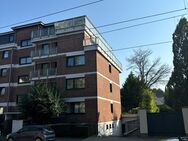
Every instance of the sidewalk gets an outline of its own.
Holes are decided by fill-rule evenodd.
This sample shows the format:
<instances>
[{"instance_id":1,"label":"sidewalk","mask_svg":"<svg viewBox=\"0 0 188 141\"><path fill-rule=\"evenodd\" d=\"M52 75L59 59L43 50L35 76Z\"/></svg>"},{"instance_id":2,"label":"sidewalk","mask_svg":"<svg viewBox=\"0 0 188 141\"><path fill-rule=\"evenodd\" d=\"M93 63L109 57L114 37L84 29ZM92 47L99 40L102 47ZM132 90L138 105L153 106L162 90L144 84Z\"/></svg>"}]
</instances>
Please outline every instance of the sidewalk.
<instances>
[{"instance_id":1,"label":"sidewalk","mask_svg":"<svg viewBox=\"0 0 188 141\"><path fill-rule=\"evenodd\" d=\"M177 139L173 138L165 139L167 138L153 137L89 137L89 138L82 140L85 141L180 141Z\"/></svg>"},{"instance_id":2,"label":"sidewalk","mask_svg":"<svg viewBox=\"0 0 188 141\"><path fill-rule=\"evenodd\" d=\"M178 139L172 138L167 139L160 137L162 138L156 137L101 137L91 136L93 137L85 138L86 139L80 138L57 138L56 141L179 141ZM0 136L0 141L6 141L5 138L1 137Z\"/></svg>"}]
</instances>

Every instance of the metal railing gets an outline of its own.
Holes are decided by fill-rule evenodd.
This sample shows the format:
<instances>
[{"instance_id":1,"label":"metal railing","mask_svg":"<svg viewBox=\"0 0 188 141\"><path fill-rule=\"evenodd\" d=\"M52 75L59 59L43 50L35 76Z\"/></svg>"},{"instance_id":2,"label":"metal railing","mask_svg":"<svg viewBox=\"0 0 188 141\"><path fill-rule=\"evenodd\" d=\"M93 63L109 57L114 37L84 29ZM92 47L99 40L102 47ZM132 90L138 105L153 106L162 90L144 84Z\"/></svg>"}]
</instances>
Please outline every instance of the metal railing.
<instances>
[{"instance_id":1,"label":"metal railing","mask_svg":"<svg viewBox=\"0 0 188 141\"><path fill-rule=\"evenodd\" d=\"M30 74L30 78L34 78L38 77L38 78L42 77L46 77L50 76L57 75L57 68L47 68L49 69L44 69L32 71Z\"/></svg>"},{"instance_id":2,"label":"metal railing","mask_svg":"<svg viewBox=\"0 0 188 141\"><path fill-rule=\"evenodd\" d=\"M54 35L55 35L55 28L53 27L48 27L50 28L39 29L41 30L36 30L32 31L32 36L31 34L32 39L38 38L47 37Z\"/></svg>"},{"instance_id":3,"label":"metal railing","mask_svg":"<svg viewBox=\"0 0 188 141\"><path fill-rule=\"evenodd\" d=\"M120 62L115 56L112 52L110 48L106 46L106 45L100 38L96 37L94 38L89 38L84 40L83 42L83 46L98 45L102 51L104 53L115 62L116 65L121 69L122 69L122 64Z\"/></svg>"},{"instance_id":4,"label":"metal railing","mask_svg":"<svg viewBox=\"0 0 188 141\"><path fill-rule=\"evenodd\" d=\"M125 130L124 135L128 135L133 132L139 129L139 120L138 119L135 119L131 120L125 121Z\"/></svg>"},{"instance_id":5,"label":"metal railing","mask_svg":"<svg viewBox=\"0 0 188 141\"><path fill-rule=\"evenodd\" d=\"M31 51L31 57L36 57L49 56L55 54L57 54L57 48L56 47L54 48L49 48L48 50L44 50L40 49L41 50L35 50Z\"/></svg>"}]
</instances>

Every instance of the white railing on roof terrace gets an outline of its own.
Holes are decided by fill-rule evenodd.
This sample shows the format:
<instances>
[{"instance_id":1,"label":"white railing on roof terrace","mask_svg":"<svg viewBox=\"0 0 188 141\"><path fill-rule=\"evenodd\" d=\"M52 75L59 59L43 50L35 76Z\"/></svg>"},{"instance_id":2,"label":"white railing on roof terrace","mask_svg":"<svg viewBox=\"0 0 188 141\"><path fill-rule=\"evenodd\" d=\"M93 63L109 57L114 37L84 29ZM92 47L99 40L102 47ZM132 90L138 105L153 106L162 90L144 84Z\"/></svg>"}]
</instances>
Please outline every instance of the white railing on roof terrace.
<instances>
[{"instance_id":1,"label":"white railing on roof terrace","mask_svg":"<svg viewBox=\"0 0 188 141\"><path fill-rule=\"evenodd\" d=\"M36 30L32 31L32 36L31 34L32 38L33 39L37 38L48 37L54 35L55 35L55 28L53 27L47 27L49 28L39 29L41 30Z\"/></svg>"},{"instance_id":2,"label":"white railing on roof terrace","mask_svg":"<svg viewBox=\"0 0 188 141\"><path fill-rule=\"evenodd\" d=\"M108 48L104 42L99 38L95 37L97 38L89 38L84 40L83 42L83 46L85 46L98 45L103 53L107 55L111 60L113 60L116 65L121 69L122 69L122 65L118 59L117 59L113 53L112 54L111 48Z\"/></svg>"}]
</instances>

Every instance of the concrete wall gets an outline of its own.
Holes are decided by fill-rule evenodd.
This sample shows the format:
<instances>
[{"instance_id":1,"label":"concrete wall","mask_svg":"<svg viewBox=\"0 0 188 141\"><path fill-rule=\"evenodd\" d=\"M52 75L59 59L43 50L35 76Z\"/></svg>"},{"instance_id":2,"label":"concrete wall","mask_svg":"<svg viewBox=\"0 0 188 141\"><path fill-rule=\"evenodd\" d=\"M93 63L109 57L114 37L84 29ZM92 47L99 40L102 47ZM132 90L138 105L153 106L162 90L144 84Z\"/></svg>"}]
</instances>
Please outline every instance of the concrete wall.
<instances>
[{"instance_id":1,"label":"concrete wall","mask_svg":"<svg viewBox=\"0 0 188 141\"><path fill-rule=\"evenodd\" d=\"M188 135L188 108L182 108L182 111L184 123L185 131L186 135Z\"/></svg>"},{"instance_id":2,"label":"concrete wall","mask_svg":"<svg viewBox=\"0 0 188 141\"><path fill-rule=\"evenodd\" d=\"M98 136L121 136L122 134L122 125L120 120L116 120L118 121L111 121L98 123Z\"/></svg>"},{"instance_id":3,"label":"concrete wall","mask_svg":"<svg viewBox=\"0 0 188 141\"><path fill-rule=\"evenodd\" d=\"M139 113L139 117L140 127L140 131L141 135L148 135L148 129L147 118L147 114L146 110L140 110Z\"/></svg>"}]
</instances>

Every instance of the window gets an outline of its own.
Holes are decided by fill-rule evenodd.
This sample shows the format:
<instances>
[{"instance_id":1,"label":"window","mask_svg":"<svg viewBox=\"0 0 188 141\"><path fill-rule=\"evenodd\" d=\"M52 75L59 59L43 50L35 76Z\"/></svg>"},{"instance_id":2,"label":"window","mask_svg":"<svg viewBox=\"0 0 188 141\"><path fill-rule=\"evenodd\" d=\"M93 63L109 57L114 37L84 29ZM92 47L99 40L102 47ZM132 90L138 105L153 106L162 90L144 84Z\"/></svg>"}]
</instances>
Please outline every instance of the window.
<instances>
[{"instance_id":1,"label":"window","mask_svg":"<svg viewBox=\"0 0 188 141\"><path fill-rule=\"evenodd\" d=\"M17 95L16 102L18 104L20 104L22 100L23 95Z\"/></svg>"},{"instance_id":2,"label":"window","mask_svg":"<svg viewBox=\"0 0 188 141\"><path fill-rule=\"evenodd\" d=\"M8 69L6 68L4 68L0 70L1 75L0 73L0 75L3 77L7 75L7 73Z\"/></svg>"},{"instance_id":3,"label":"window","mask_svg":"<svg viewBox=\"0 0 188 141\"><path fill-rule=\"evenodd\" d=\"M109 63L109 71L111 74L112 70L111 65Z\"/></svg>"},{"instance_id":4,"label":"window","mask_svg":"<svg viewBox=\"0 0 188 141\"><path fill-rule=\"evenodd\" d=\"M85 64L85 56L83 55L78 55L80 56L75 56L67 57L67 66L69 67L83 65Z\"/></svg>"},{"instance_id":5,"label":"window","mask_svg":"<svg viewBox=\"0 0 188 141\"><path fill-rule=\"evenodd\" d=\"M9 58L9 51L3 51L3 53L2 58L5 59Z\"/></svg>"},{"instance_id":6,"label":"window","mask_svg":"<svg viewBox=\"0 0 188 141\"><path fill-rule=\"evenodd\" d=\"M110 123L109 126L110 130L112 127L112 125Z\"/></svg>"},{"instance_id":7,"label":"window","mask_svg":"<svg viewBox=\"0 0 188 141\"><path fill-rule=\"evenodd\" d=\"M0 95L5 95L5 91L6 91L5 87L0 87Z\"/></svg>"},{"instance_id":8,"label":"window","mask_svg":"<svg viewBox=\"0 0 188 141\"><path fill-rule=\"evenodd\" d=\"M12 35L9 36L9 41L12 42L14 42L14 36Z\"/></svg>"},{"instance_id":9,"label":"window","mask_svg":"<svg viewBox=\"0 0 188 141\"><path fill-rule=\"evenodd\" d=\"M24 47L32 45L31 40L29 39L25 40L22 40L21 43L21 47Z\"/></svg>"},{"instance_id":10,"label":"window","mask_svg":"<svg viewBox=\"0 0 188 141\"><path fill-rule=\"evenodd\" d=\"M85 113L85 103L83 102L73 102L66 104L68 105L67 108L67 113Z\"/></svg>"},{"instance_id":11,"label":"window","mask_svg":"<svg viewBox=\"0 0 188 141\"><path fill-rule=\"evenodd\" d=\"M75 66L81 65L85 64L85 57L83 56L75 56Z\"/></svg>"},{"instance_id":12,"label":"window","mask_svg":"<svg viewBox=\"0 0 188 141\"><path fill-rule=\"evenodd\" d=\"M18 79L18 83L20 84L25 83L29 83L30 81L29 80L29 76L27 75L23 75L25 76L19 76Z\"/></svg>"},{"instance_id":13,"label":"window","mask_svg":"<svg viewBox=\"0 0 188 141\"><path fill-rule=\"evenodd\" d=\"M21 57L19 60L19 64L22 65L27 64L31 64L32 62L32 61L31 57Z\"/></svg>"},{"instance_id":14,"label":"window","mask_svg":"<svg viewBox=\"0 0 188 141\"><path fill-rule=\"evenodd\" d=\"M66 84L66 88L69 89L73 89L74 87L74 80L72 79L68 79Z\"/></svg>"},{"instance_id":15,"label":"window","mask_svg":"<svg viewBox=\"0 0 188 141\"><path fill-rule=\"evenodd\" d=\"M47 44L43 44L42 47L42 52L41 50L42 55L49 55L49 45Z\"/></svg>"},{"instance_id":16,"label":"window","mask_svg":"<svg viewBox=\"0 0 188 141\"><path fill-rule=\"evenodd\" d=\"M85 78L75 78L73 79L67 79L66 82L66 89L76 89L85 88Z\"/></svg>"},{"instance_id":17,"label":"window","mask_svg":"<svg viewBox=\"0 0 188 141\"><path fill-rule=\"evenodd\" d=\"M113 106L112 102L110 106L111 108L111 113L113 113Z\"/></svg>"},{"instance_id":18,"label":"window","mask_svg":"<svg viewBox=\"0 0 188 141\"><path fill-rule=\"evenodd\" d=\"M113 122L112 127L113 129L115 127Z\"/></svg>"},{"instance_id":19,"label":"window","mask_svg":"<svg viewBox=\"0 0 188 141\"><path fill-rule=\"evenodd\" d=\"M85 103L83 102L79 102L81 103L75 103L74 106L74 113L85 113Z\"/></svg>"},{"instance_id":20,"label":"window","mask_svg":"<svg viewBox=\"0 0 188 141\"><path fill-rule=\"evenodd\" d=\"M21 47L31 46L32 45L31 40L32 39L28 39L26 40L22 40L21 43Z\"/></svg>"},{"instance_id":21,"label":"window","mask_svg":"<svg viewBox=\"0 0 188 141\"><path fill-rule=\"evenodd\" d=\"M108 125L106 125L106 131L108 129Z\"/></svg>"},{"instance_id":22,"label":"window","mask_svg":"<svg viewBox=\"0 0 188 141\"><path fill-rule=\"evenodd\" d=\"M112 92L112 84L110 82L110 92Z\"/></svg>"}]
</instances>

